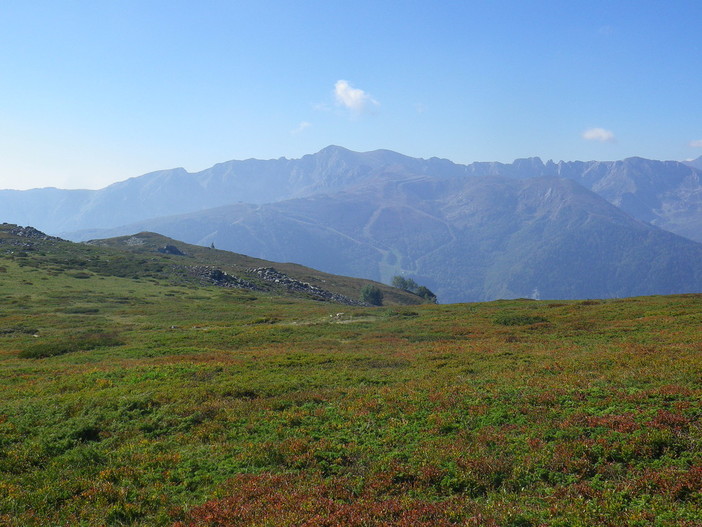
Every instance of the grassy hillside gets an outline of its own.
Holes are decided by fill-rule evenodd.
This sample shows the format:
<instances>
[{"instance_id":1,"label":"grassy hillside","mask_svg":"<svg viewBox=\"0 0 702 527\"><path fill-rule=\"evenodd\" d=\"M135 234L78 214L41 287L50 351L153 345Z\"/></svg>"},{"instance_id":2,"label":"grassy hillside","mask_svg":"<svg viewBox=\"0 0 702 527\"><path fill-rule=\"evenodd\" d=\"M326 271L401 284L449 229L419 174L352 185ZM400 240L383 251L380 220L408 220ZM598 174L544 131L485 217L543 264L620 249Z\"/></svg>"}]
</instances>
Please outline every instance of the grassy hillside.
<instances>
[{"instance_id":1,"label":"grassy hillside","mask_svg":"<svg viewBox=\"0 0 702 527\"><path fill-rule=\"evenodd\" d=\"M174 247L184 253L185 257L168 255L169 259L179 265L208 265L224 271L229 274L255 283L265 290L287 294L291 292L284 287L260 281L260 276L255 273L251 273L249 269L272 268L294 279L321 289L342 295L352 300L358 300L364 285L371 284L379 288L383 293L383 305L414 305L426 302L422 297L374 281L326 273L307 267L293 263L272 262L235 253L183 243L155 233L144 232L131 236L125 236L108 239L91 241L89 245L125 250L142 255L148 255L153 258L155 253L167 246ZM192 259L195 263L187 262Z\"/></svg>"},{"instance_id":2,"label":"grassy hillside","mask_svg":"<svg viewBox=\"0 0 702 527\"><path fill-rule=\"evenodd\" d=\"M295 264L272 262L230 252L183 243L154 233L143 233L111 239L91 241L87 244L78 244L45 235L33 228L2 224L0 228L0 256L9 257L24 266L48 271L52 276L62 275L86 279L93 277L119 277L145 280L166 285L200 286L213 285L278 295L299 297L345 304L359 303L361 289L369 283L383 291L383 305L411 305L424 303L424 299L414 294L367 280L329 274Z\"/></svg>"},{"instance_id":3,"label":"grassy hillside","mask_svg":"<svg viewBox=\"0 0 702 527\"><path fill-rule=\"evenodd\" d=\"M695 295L596 301L501 301L481 304L362 307L186 282L179 285L155 268L150 253L124 277L98 271L108 261L106 248L92 247L96 260L74 269L76 254L28 247L5 235L0 252L0 524L11 526L175 525L180 526L484 525L488 526L699 525L702 514L701 342L702 296Z\"/></svg>"}]
</instances>

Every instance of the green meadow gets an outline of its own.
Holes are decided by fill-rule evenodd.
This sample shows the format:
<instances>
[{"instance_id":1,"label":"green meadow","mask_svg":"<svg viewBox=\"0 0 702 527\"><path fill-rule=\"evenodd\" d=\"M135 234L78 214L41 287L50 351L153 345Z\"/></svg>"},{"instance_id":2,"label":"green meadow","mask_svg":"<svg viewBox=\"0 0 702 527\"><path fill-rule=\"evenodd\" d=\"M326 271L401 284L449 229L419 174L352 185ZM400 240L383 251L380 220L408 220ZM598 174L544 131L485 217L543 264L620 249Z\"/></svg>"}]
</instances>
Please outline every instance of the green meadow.
<instances>
[{"instance_id":1,"label":"green meadow","mask_svg":"<svg viewBox=\"0 0 702 527\"><path fill-rule=\"evenodd\" d=\"M169 271L176 256L148 256L72 244L0 245L0 522L8 526L481 526L702 526L702 295L575 301L516 300L456 305L345 306L272 291L254 291L197 284Z\"/></svg>"}]
</instances>

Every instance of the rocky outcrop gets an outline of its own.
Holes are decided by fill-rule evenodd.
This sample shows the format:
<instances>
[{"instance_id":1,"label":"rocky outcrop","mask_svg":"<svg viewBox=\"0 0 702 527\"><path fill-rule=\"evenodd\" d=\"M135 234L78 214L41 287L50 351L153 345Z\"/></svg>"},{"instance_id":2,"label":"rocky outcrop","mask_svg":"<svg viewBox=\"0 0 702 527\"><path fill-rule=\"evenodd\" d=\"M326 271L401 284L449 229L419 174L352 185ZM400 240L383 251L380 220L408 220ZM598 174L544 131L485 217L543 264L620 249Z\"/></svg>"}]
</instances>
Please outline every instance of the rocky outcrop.
<instances>
[{"instance_id":1,"label":"rocky outcrop","mask_svg":"<svg viewBox=\"0 0 702 527\"><path fill-rule=\"evenodd\" d=\"M360 305L364 306L368 304L353 300L345 296L325 290L305 282L300 281L293 278L270 267L262 267L258 268L248 268L247 272L252 274L264 281L285 288L290 292L297 293L309 296L314 299L339 303L346 305Z\"/></svg>"},{"instance_id":2,"label":"rocky outcrop","mask_svg":"<svg viewBox=\"0 0 702 527\"><path fill-rule=\"evenodd\" d=\"M175 246L173 245L165 245L165 246L157 249L158 252L163 254L167 254L181 256L185 256L187 255Z\"/></svg>"},{"instance_id":3,"label":"rocky outcrop","mask_svg":"<svg viewBox=\"0 0 702 527\"><path fill-rule=\"evenodd\" d=\"M25 251L31 251L36 248L37 242L48 241L66 241L56 237L50 236L32 227L23 227L7 223L3 223L0 227L0 246L6 247L5 251L9 254L14 254L20 256L26 256ZM16 252L19 248L20 252Z\"/></svg>"},{"instance_id":4,"label":"rocky outcrop","mask_svg":"<svg viewBox=\"0 0 702 527\"><path fill-rule=\"evenodd\" d=\"M283 288L288 292L305 296L316 300L351 305L364 306L368 304L353 300L343 295L331 292L293 278L270 267L250 268L245 271L255 279L268 285L269 287L259 285L252 281L233 276L215 267L209 266L188 266L186 269L189 276L197 278L203 285L214 285L220 287L236 288L257 291L275 290L277 288Z\"/></svg>"},{"instance_id":5,"label":"rocky outcrop","mask_svg":"<svg viewBox=\"0 0 702 527\"><path fill-rule=\"evenodd\" d=\"M9 227L7 230L8 234L21 238L36 240L50 240L63 241L61 238L50 236L31 226L24 227L10 224L2 224L5 228Z\"/></svg>"},{"instance_id":6,"label":"rocky outcrop","mask_svg":"<svg viewBox=\"0 0 702 527\"><path fill-rule=\"evenodd\" d=\"M224 287L244 289L255 291L260 291L264 290L252 282L231 275L217 268L209 266L189 266L187 269L188 274L200 280L201 283L208 285L214 285L220 287Z\"/></svg>"}]
</instances>

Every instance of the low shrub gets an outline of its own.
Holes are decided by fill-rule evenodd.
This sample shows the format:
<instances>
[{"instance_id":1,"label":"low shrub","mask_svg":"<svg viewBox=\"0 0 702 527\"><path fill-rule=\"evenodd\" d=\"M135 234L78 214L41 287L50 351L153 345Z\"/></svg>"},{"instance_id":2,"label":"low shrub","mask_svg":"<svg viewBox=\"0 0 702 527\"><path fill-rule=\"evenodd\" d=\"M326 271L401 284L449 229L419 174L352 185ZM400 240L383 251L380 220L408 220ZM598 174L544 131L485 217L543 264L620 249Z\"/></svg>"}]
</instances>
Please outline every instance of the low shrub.
<instances>
[{"instance_id":1,"label":"low shrub","mask_svg":"<svg viewBox=\"0 0 702 527\"><path fill-rule=\"evenodd\" d=\"M382 292L379 288L375 286L370 284L365 284L361 290L360 297L360 301L369 304L378 306L382 305L384 296Z\"/></svg>"}]
</instances>

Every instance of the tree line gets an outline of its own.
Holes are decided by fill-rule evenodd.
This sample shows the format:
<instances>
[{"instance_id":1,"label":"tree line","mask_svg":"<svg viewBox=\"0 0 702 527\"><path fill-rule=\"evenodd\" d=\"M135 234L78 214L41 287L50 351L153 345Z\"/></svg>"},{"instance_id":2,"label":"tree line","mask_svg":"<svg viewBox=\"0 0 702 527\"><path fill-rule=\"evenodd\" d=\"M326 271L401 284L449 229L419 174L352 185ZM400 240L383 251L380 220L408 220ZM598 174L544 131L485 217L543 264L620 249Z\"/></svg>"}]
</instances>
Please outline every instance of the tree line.
<instances>
[{"instance_id":1,"label":"tree line","mask_svg":"<svg viewBox=\"0 0 702 527\"><path fill-rule=\"evenodd\" d=\"M398 275L395 275L392 280L391 285L396 288L409 292L421 297L430 302L436 303L437 299L436 295L426 287L418 284L411 278L408 279ZM383 300L383 292L376 286L367 283L361 290L360 300L368 304L380 306Z\"/></svg>"}]
</instances>

